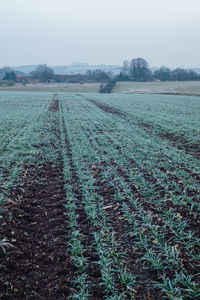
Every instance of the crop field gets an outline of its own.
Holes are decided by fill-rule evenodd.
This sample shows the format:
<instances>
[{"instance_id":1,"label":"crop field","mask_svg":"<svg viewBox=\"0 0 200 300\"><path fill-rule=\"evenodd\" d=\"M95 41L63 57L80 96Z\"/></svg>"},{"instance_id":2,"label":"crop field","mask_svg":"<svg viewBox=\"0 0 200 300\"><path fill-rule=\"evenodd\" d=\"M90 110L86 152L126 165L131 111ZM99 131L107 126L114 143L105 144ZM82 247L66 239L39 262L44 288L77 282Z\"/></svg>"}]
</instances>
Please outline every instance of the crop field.
<instances>
[{"instance_id":1,"label":"crop field","mask_svg":"<svg viewBox=\"0 0 200 300\"><path fill-rule=\"evenodd\" d=\"M145 300L175 299L179 300L200 299L200 162L200 101L199 97L160 95L127 95L113 94L107 95L97 94L0 92L0 99L0 299L74 299Z\"/></svg>"},{"instance_id":2,"label":"crop field","mask_svg":"<svg viewBox=\"0 0 200 300\"><path fill-rule=\"evenodd\" d=\"M20 83L16 83L15 85L9 87L5 86L0 86L0 91L11 91L40 92L48 92L55 93L59 92L66 93L73 93L77 92L82 93L98 93L100 88L100 83L53 83L49 84L47 83L27 84L24 88L24 85Z\"/></svg>"},{"instance_id":3,"label":"crop field","mask_svg":"<svg viewBox=\"0 0 200 300\"><path fill-rule=\"evenodd\" d=\"M162 82L130 82L126 81L128 82L118 82L112 91L114 93L141 93L168 94L192 95L196 95L200 96L200 82L198 81L174 81L168 82L170 81Z\"/></svg>"}]
</instances>

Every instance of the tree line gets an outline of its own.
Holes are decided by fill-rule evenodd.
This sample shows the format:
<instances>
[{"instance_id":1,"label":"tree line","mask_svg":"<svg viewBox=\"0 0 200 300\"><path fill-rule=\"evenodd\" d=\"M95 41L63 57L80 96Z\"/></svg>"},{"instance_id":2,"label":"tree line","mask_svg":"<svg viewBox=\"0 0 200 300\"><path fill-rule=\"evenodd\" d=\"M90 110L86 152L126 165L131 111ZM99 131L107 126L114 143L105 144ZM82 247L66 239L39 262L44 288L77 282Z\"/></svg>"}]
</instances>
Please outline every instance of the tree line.
<instances>
[{"instance_id":1,"label":"tree line","mask_svg":"<svg viewBox=\"0 0 200 300\"><path fill-rule=\"evenodd\" d=\"M136 58L129 61L125 60L123 63L122 70L118 76L118 80L125 81L136 81L140 82L151 81L159 80L160 81L187 81L200 80L200 75L194 71L192 70L188 70L181 68L177 68L173 70L167 67L163 66L162 66L154 71L152 71L149 67L148 63L145 59L141 58Z\"/></svg>"},{"instance_id":2,"label":"tree line","mask_svg":"<svg viewBox=\"0 0 200 300\"><path fill-rule=\"evenodd\" d=\"M93 82L101 82L106 81L110 79L112 75L112 72L107 72L100 70L88 71L84 74L80 74L80 73L68 75L63 75L55 74L53 70L46 65L38 65L38 66L35 70L30 73L31 77L38 79L42 82L46 82L49 80L53 80L56 82L78 83Z\"/></svg>"},{"instance_id":3,"label":"tree line","mask_svg":"<svg viewBox=\"0 0 200 300\"><path fill-rule=\"evenodd\" d=\"M11 81L15 82L16 80L16 75L14 71L10 71L12 72L6 72L5 75L2 80Z\"/></svg>"},{"instance_id":4,"label":"tree line","mask_svg":"<svg viewBox=\"0 0 200 300\"><path fill-rule=\"evenodd\" d=\"M163 66L153 71L150 68L148 63L145 59L141 58L135 58L130 61L126 60L124 62L120 74L115 75L111 72L107 72L100 70L88 71L84 74L59 75L55 74L53 70L46 65L40 65L33 71L29 74L34 78L38 79L42 82L45 82L51 79L57 82L79 83L92 82L98 82L102 83L101 88L103 91L107 83L108 90L116 81L135 81L139 82L154 81L187 81L200 80L200 75L194 71L181 68L177 68L173 70L167 67Z\"/></svg>"},{"instance_id":5,"label":"tree line","mask_svg":"<svg viewBox=\"0 0 200 300\"><path fill-rule=\"evenodd\" d=\"M141 58L135 58L130 61L126 60L123 63L120 74L115 75L111 72L106 72L102 70L95 70L93 71L89 70L84 74L80 74L80 73L68 75L63 75L55 74L54 70L47 66L46 64L38 65L34 71L30 72L30 76L20 76L20 78L16 75L14 71L8 72L7 71L3 79L9 82L21 82L24 84L31 82L31 79L36 79L40 82L56 82L77 83L96 82L100 83L100 93L107 93L111 92L117 81L132 81L136 82L159 81L185 81L200 80L200 75L194 71L181 68L177 68L173 70L167 67L163 66L155 70L151 70L148 63L145 59Z\"/></svg>"}]
</instances>

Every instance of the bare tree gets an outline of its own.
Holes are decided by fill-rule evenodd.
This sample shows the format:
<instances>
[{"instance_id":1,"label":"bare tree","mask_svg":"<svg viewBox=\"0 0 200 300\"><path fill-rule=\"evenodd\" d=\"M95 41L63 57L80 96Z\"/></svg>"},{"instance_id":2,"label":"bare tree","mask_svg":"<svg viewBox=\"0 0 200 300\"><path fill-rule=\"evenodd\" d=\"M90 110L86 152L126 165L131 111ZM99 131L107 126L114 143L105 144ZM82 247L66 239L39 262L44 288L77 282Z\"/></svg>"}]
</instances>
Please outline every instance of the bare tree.
<instances>
[{"instance_id":1,"label":"bare tree","mask_svg":"<svg viewBox=\"0 0 200 300\"><path fill-rule=\"evenodd\" d=\"M130 68L129 68L131 79L134 81L147 81L151 79L151 72L149 68L149 66L146 60L142 58L136 58L132 60L131 60L130 64Z\"/></svg>"},{"instance_id":2,"label":"bare tree","mask_svg":"<svg viewBox=\"0 0 200 300\"><path fill-rule=\"evenodd\" d=\"M32 77L39 79L42 82L46 82L46 81L54 78L54 70L50 68L45 64L41 64L43 65L38 65L36 69L30 73Z\"/></svg>"},{"instance_id":3,"label":"bare tree","mask_svg":"<svg viewBox=\"0 0 200 300\"><path fill-rule=\"evenodd\" d=\"M128 60L126 60L123 62L122 71L122 76L128 76L129 74L129 72L130 64Z\"/></svg>"}]
</instances>

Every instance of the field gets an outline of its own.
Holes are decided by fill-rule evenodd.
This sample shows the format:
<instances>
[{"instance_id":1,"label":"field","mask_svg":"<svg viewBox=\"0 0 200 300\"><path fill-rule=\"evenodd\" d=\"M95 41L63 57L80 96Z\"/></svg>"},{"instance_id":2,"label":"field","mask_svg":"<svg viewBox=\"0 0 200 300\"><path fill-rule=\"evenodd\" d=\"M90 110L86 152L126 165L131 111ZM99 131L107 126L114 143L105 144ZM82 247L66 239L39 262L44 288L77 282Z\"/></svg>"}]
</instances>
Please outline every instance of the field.
<instances>
[{"instance_id":1,"label":"field","mask_svg":"<svg viewBox=\"0 0 200 300\"><path fill-rule=\"evenodd\" d=\"M116 94L120 93L135 94L135 93L142 94L166 94L189 95L200 96L200 81L189 81L179 82L173 81L175 82L117 82L115 87L113 88L112 93ZM49 84L47 83L27 84L25 87L20 83L10 87L0 86L0 91L17 91L35 92L66 93L98 93L100 88L100 83L86 83L82 84L78 83L53 83Z\"/></svg>"},{"instance_id":2,"label":"field","mask_svg":"<svg viewBox=\"0 0 200 300\"><path fill-rule=\"evenodd\" d=\"M19 83L12 86L10 87L0 86L0 91L16 91L37 92L50 92L54 93L61 92L73 92L90 93L88 92L95 93L99 93L100 83L83 83L85 84L77 83L52 83L50 84L46 83L28 84L24 87L21 83Z\"/></svg>"},{"instance_id":3,"label":"field","mask_svg":"<svg viewBox=\"0 0 200 300\"><path fill-rule=\"evenodd\" d=\"M199 97L164 95L140 95L60 93L0 92L0 204L0 299L108 299L112 300L139 299L155 300L166 299L200 299L200 205L200 162L200 101Z\"/></svg>"},{"instance_id":4,"label":"field","mask_svg":"<svg viewBox=\"0 0 200 300\"><path fill-rule=\"evenodd\" d=\"M174 81L172 82L118 82L112 92L115 93L141 93L166 94L170 94L191 95L200 95L200 82L198 81Z\"/></svg>"}]
</instances>

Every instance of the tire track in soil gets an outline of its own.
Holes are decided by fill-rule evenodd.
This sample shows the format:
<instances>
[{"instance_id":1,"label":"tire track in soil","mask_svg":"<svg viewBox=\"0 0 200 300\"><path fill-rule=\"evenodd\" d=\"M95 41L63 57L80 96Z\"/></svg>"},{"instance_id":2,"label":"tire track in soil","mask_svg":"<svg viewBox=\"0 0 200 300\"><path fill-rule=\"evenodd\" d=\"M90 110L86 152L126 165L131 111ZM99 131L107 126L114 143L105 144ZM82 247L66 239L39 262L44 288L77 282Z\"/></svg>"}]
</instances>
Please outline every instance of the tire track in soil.
<instances>
[{"instance_id":1,"label":"tire track in soil","mask_svg":"<svg viewBox=\"0 0 200 300\"><path fill-rule=\"evenodd\" d=\"M59 102L58 97L57 99L54 95L54 98L52 100L48 109L48 111L55 112L59 111Z\"/></svg>"},{"instance_id":2,"label":"tire track in soil","mask_svg":"<svg viewBox=\"0 0 200 300\"><path fill-rule=\"evenodd\" d=\"M200 182L200 178L199 174L196 173L187 168L186 167L184 164L180 164L182 165L179 165L179 168L183 170L188 174L194 178L199 184ZM138 123L141 124L137 126L141 127L142 125L144 131L147 131L146 128L150 129L150 126L146 124L142 123ZM103 130L100 128L93 122L93 124L100 133L103 133ZM117 145L115 145L116 149L121 153L122 153L122 149ZM159 167L160 170L164 173L166 173L166 169ZM151 132L150 131L146 133L148 133L148 134L152 136ZM109 139L112 144L113 142ZM107 137L108 139L108 136ZM164 160L163 161L164 163Z\"/></svg>"},{"instance_id":3,"label":"tire track in soil","mask_svg":"<svg viewBox=\"0 0 200 300\"><path fill-rule=\"evenodd\" d=\"M147 169L140 169L140 171L143 171L144 177L146 180L154 184L156 189L160 194L160 198L161 196L163 198L165 194L165 188L157 183L157 179L155 178L154 177L152 173L149 173ZM181 168L191 176L192 176L198 183L200 178L197 173L193 173L189 170L185 168ZM186 188L185 187L181 182L181 181L177 176L176 179L174 178L173 179L182 191ZM117 145L107 136L106 137L112 145L116 146L114 147L120 152L118 153L122 153L122 148L121 148ZM131 165L138 167L135 161L127 157L126 159L130 162ZM98 127L95 123L91 121L97 130L99 132L103 134L103 130ZM163 168L159 167L156 167L161 171L166 174L167 170ZM195 193L192 194L191 191L187 190L188 196L195 196ZM199 203L199 199L194 199L192 200ZM172 175L171 176L168 172L168 176L170 177L170 180ZM193 218L192 215L191 218ZM173 175L174 176L175 178L175 175Z\"/></svg>"},{"instance_id":4,"label":"tire track in soil","mask_svg":"<svg viewBox=\"0 0 200 300\"><path fill-rule=\"evenodd\" d=\"M104 111L104 112L113 114L118 116L124 119L126 118L126 113L122 111L119 109L114 108L110 106L104 104L100 102L98 102L94 100L90 99L85 99L89 102L92 103L99 108Z\"/></svg>"},{"instance_id":5,"label":"tire track in soil","mask_svg":"<svg viewBox=\"0 0 200 300\"><path fill-rule=\"evenodd\" d=\"M188 144L188 141L184 140L181 136L177 136L166 132L167 133L158 133L154 132L154 134L164 140L168 140L172 147L176 148L176 149L185 151L185 153L192 156L197 159L199 159L200 157L200 152L199 145ZM122 119L125 120L132 125L134 125L140 128L146 132L151 136L154 129L154 127L149 124L147 124L143 122L133 123L133 122L129 120L128 115L132 116L131 115L131 114L125 112L117 108L112 107L100 102L98 102L94 100L86 98L81 95L77 95L82 97L87 101L93 104L105 112L113 114Z\"/></svg>"},{"instance_id":6,"label":"tire track in soil","mask_svg":"<svg viewBox=\"0 0 200 300\"><path fill-rule=\"evenodd\" d=\"M24 166L23 171L17 186L10 195L10 199L7 205L7 210L1 214L2 218L0 220L1 225L0 238L9 243L5 248L7 253L4 253L0 247L0 295L1 299L17 299L15 300L32 299L66 299L70 294L70 290L72 287L71 281L72 275L76 269L72 264L70 256L66 252L66 237L68 234L68 220L64 206L65 202L64 180L62 172L63 168L61 153L59 153L59 161L53 164L50 162L40 165ZM56 105L54 111L57 110ZM56 132L58 128L54 128Z\"/></svg>"}]
</instances>

